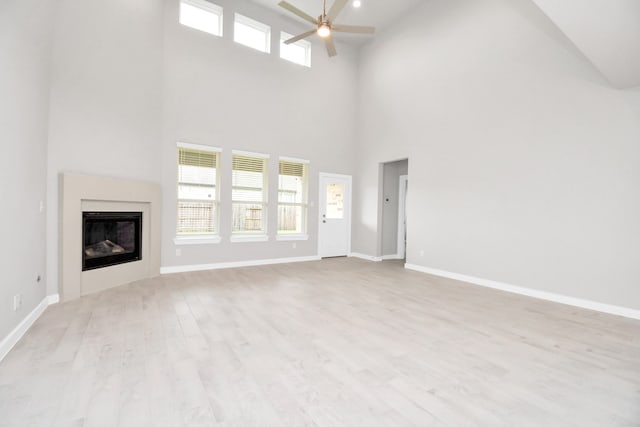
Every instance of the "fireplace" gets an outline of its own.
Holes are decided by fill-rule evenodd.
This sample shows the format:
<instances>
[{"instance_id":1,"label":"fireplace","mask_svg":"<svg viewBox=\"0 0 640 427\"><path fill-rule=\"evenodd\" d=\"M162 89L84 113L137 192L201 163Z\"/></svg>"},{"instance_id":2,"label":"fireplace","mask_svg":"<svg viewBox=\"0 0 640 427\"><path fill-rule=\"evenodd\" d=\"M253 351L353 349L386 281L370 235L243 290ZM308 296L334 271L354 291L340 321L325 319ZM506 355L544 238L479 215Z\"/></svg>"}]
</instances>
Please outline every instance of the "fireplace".
<instances>
[{"instance_id":1,"label":"fireplace","mask_svg":"<svg viewBox=\"0 0 640 427\"><path fill-rule=\"evenodd\" d=\"M82 270L84 271L141 260L142 256L142 212L95 212L83 212L83 233Z\"/></svg>"}]
</instances>

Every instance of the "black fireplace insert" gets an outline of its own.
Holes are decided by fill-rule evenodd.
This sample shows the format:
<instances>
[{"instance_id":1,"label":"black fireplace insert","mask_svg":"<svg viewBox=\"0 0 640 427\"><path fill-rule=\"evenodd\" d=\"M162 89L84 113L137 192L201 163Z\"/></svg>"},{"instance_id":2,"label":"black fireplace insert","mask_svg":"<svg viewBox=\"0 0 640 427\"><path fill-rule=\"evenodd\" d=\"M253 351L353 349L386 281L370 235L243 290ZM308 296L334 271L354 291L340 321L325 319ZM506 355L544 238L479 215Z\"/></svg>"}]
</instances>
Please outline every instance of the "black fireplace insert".
<instances>
[{"instance_id":1,"label":"black fireplace insert","mask_svg":"<svg viewBox=\"0 0 640 427\"><path fill-rule=\"evenodd\" d=\"M83 212L83 251L82 255L83 263L83 271L141 260L142 256L142 212Z\"/></svg>"}]
</instances>

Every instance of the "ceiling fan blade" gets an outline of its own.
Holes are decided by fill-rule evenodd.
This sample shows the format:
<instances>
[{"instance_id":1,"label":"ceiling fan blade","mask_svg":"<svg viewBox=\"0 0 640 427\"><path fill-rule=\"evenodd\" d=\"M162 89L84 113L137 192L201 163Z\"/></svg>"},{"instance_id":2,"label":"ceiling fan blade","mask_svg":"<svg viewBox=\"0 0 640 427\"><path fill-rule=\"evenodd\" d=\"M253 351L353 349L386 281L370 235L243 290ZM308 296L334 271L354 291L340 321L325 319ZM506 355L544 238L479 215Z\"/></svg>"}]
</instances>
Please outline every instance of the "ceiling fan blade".
<instances>
[{"instance_id":1,"label":"ceiling fan blade","mask_svg":"<svg viewBox=\"0 0 640 427\"><path fill-rule=\"evenodd\" d=\"M318 30L314 29L307 32L300 34L285 41L283 42L288 45L296 42L307 37L316 33L317 31Z\"/></svg>"},{"instance_id":2,"label":"ceiling fan blade","mask_svg":"<svg viewBox=\"0 0 640 427\"><path fill-rule=\"evenodd\" d=\"M314 18L286 1L281 1L277 4L281 7L287 10L301 18L315 25L318 25L318 21Z\"/></svg>"},{"instance_id":3,"label":"ceiling fan blade","mask_svg":"<svg viewBox=\"0 0 640 427\"><path fill-rule=\"evenodd\" d=\"M357 33L366 34L370 34L375 32L375 27L367 26L344 25L332 25L333 30L338 32Z\"/></svg>"},{"instance_id":4,"label":"ceiling fan blade","mask_svg":"<svg viewBox=\"0 0 640 427\"><path fill-rule=\"evenodd\" d=\"M332 6L327 14L327 18L330 22L334 20L339 14L345 6L346 4L349 0L335 0Z\"/></svg>"},{"instance_id":5,"label":"ceiling fan blade","mask_svg":"<svg viewBox=\"0 0 640 427\"><path fill-rule=\"evenodd\" d=\"M327 51L329 57L333 57L337 55L337 53L335 45L333 39L331 35L327 36L329 37L324 38L324 40Z\"/></svg>"}]
</instances>

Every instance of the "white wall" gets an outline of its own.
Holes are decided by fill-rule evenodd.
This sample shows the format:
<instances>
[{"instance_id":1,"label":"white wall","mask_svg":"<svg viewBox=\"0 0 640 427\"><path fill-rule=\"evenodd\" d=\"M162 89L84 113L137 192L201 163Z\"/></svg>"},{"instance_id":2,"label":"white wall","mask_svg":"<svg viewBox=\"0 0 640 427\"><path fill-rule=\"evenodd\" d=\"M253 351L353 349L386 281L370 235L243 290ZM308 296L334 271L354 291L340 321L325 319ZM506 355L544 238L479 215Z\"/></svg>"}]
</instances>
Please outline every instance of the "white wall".
<instances>
[{"instance_id":1,"label":"white wall","mask_svg":"<svg viewBox=\"0 0 640 427\"><path fill-rule=\"evenodd\" d=\"M279 37L281 29L293 34L304 31L305 27L250 2L221 0L216 2L225 7L224 38L219 38L181 25L177 22L178 10L177 2L167 2L165 22L164 89L163 139L162 143L163 229L162 263L163 267L292 257L313 256L317 255L317 226L318 172L328 172L350 174L354 173L356 61L354 54L344 46L338 45L339 56L329 60L322 45L313 40L311 69L279 59ZM173 240L176 232L176 141L209 145L222 148L221 221L221 244L179 246L182 254L178 258ZM269 242L253 243L230 243L231 217L231 153L233 149L270 154L270 186L268 216ZM310 160L310 179L309 240L296 243L275 241L277 222L277 167L278 155ZM268 55L235 43L232 36L234 11L270 25L272 29L272 54Z\"/></svg>"},{"instance_id":2,"label":"white wall","mask_svg":"<svg viewBox=\"0 0 640 427\"><path fill-rule=\"evenodd\" d=\"M317 251L317 175L319 171L353 174L355 122L356 57L347 47L338 45L340 55L329 63L322 45L314 43L311 70L282 60L277 56L280 29L294 33L306 27L247 1L216 1L225 8L225 36L221 38L178 25L178 0L120 0L108 2L90 0L81 2L61 0L55 37L51 98L51 122L48 167L48 187L49 209L47 220L48 292L53 295L58 290L58 177L61 172L74 172L161 182L163 189L163 227L162 266L172 266L315 255ZM270 170L276 172L278 155L310 159L310 201L315 202L309 213L309 241L295 243L275 241L277 180L270 179L269 226L271 241L267 243L229 243L230 215L230 162L232 149L269 153L272 157ZM184 141L222 147L223 178L222 187L222 243L214 246L181 246L182 255L177 258L174 244L176 212L176 141ZM232 42L233 12L238 12L271 25L274 42L271 55L266 55Z\"/></svg>"},{"instance_id":3,"label":"white wall","mask_svg":"<svg viewBox=\"0 0 640 427\"><path fill-rule=\"evenodd\" d=\"M183 247L181 257L175 257L175 143L179 140L221 147L228 183L231 149L270 153L272 173L279 154L311 160L311 201L317 201L317 172L356 173L354 251L375 254L379 250L378 163L399 158L412 158L408 259L411 263L609 303L639 308L640 298L633 281L638 275L640 197L633 184L639 182L640 91L614 91L529 1L484 0L475 2L434 0L421 7L398 26L378 35L357 64L353 52L339 45L340 55L329 62L320 45L314 43L313 68L305 69L278 59L276 41L269 57L231 42L232 16L234 10L272 25L274 37L282 28L294 33L304 27L247 1L219 0L226 10L226 36L221 39L177 25L177 1L163 0L70 1L30 1L2 3L3 59L3 96L0 106L7 141L25 141L4 148L2 173L26 184L16 188L2 186L2 197L15 206L35 206L33 212L4 211L17 230L28 228L26 243L3 258L10 273L0 297L6 306L17 289L24 290L26 311L42 296L42 288L23 288L35 280L32 257L38 271L44 271L43 225L36 206L44 198L43 171L47 166L47 292L57 293L58 173L68 171L155 181L163 185L163 266L171 266L310 255L316 254L317 206L310 208L310 241L299 243L275 242L275 179L271 179L270 243L229 244L230 187L223 185L223 244ZM48 162L46 141L50 40L54 40L50 104ZM10 314L0 325L10 327L21 317ZM54 7L57 3L57 29L51 38ZM356 137L363 148L356 159Z\"/></svg>"},{"instance_id":4,"label":"white wall","mask_svg":"<svg viewBox=\"0 0 640 427\"><path fill-rule=\"evenodd\" d=\"M162 32L163 0L61 0L54 41L51 98L48 169L47 255L48 293L58 293L58 177L61 172L74 172L113 177L139 179L159 182L162 174L160 160L161 132Z\"/></svg>"},{"instance_id":5,"label":"white wall","mask_svg":"<svg viewBox=\"0 0 640 427\"><path fill-rule=\"evenodd\" d=\"M0 150L0 198L2 205L0 221L3 225L0 249L0 269L2 276L0 287L0 340L45 298L45 219L39 208L40 202L46 200L46 166L51 40L56 0L3 0L0 4L0 128L3 134ZM17 294L23 294L23 305L19 311L13 312L13 296ZM43 278L39 284L36 280L38 274Z\"/></svg>"},{"instance_id":6,"label":"white wall","mask_svg":"<svg viewBox=\"0 0 640 427\"><path fill-rule=\"evenodd\" d=\"M640 309L640 220L640 143L640 122L638 118L638 92L614 90L532 3L522 0L434 0L415 10L406 20L375 39L362 55L359 93L361 166L358 172L354 251L375 254L376 204L378 162L407 156L411 164L410 196L408 202L408 263L631 308Z\"/></svg>"}]
</instances>

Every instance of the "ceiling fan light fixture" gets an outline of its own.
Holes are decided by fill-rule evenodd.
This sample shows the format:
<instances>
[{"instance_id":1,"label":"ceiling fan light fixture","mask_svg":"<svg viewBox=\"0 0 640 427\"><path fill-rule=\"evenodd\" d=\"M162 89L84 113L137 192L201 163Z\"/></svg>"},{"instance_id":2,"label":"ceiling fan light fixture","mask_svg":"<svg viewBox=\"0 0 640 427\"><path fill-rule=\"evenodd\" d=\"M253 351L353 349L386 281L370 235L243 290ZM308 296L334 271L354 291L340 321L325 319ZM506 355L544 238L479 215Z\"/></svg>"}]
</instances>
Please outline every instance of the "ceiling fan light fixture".
<instances>
[{"instance_id":1,"label":"ceiling fan light fixture","mask_svg":"<svg viewBox=\"0 0 640 427\"><path fill-rule=\"evenodd\" d=\"M328 24L324 23L318 27L317 33L319 37L325 38L329 37L331 34L331 28Z\"/></svg>"}]
</instances>

